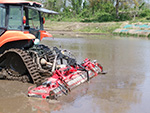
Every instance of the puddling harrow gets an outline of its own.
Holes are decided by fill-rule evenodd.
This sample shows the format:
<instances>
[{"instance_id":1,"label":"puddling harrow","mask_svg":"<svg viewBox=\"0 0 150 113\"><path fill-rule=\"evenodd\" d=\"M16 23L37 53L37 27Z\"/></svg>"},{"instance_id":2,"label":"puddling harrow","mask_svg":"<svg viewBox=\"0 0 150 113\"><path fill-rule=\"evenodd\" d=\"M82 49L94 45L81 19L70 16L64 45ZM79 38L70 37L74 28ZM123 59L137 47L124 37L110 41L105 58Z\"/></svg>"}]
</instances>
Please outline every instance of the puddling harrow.
<instances>
[{"instance_id":1,"label":"puddling harrow","mask_svg":"<svg viewBox=\"0 0 150 113\"><path fill-rule=\"evenodd\" d=\"M105 74L107 72L103 72L103 68L96 60L92 61L89 61L91 60L87 58L82 62L84 63L72 65L59 65L59 68L54 71L52 76L48 78L47 79L43 84L37 87L32 87L34 86L29 87L28 92L28 96L33 97L38 97L52 99L56 99L60 96L64 94L65 95L66 95L74 88L85 82L90 80L91 78L96 76L101 73L101 74Z\"/></svg>"}]
</instances>

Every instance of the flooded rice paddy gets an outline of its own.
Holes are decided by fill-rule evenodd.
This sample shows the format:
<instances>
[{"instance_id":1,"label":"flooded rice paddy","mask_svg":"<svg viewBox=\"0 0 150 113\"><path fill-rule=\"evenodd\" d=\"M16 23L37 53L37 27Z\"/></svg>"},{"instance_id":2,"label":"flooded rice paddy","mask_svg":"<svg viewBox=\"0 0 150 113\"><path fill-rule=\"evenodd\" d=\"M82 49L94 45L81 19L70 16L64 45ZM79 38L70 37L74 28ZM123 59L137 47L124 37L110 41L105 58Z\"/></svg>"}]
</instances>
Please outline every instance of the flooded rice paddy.
<instances>
[{"instance_id":1,"label":"flooded rice paddy","mask_svg":"<svg viewBox=\"0 0 150 113\"><path fill-rule=\"evenodd\" d=\"M75 89L68 95L60 98L56 101L44 100L35 98L31 98L27 97L27 88L33 84L24 83L13 81L0 80L0 113L149 113L150 109L150 55L150 40L133 38L122 38L118 37L110 38L65 38L45 39L41 42L49 46L61 46L62 48L70 50L76 57L78 62L81 62L84 58L97 59L97 61L103 65L104 69L109 72L105 75L100 75L92 79L91 79L90 83L86 83Z\"/></svg>"}]
</instances>

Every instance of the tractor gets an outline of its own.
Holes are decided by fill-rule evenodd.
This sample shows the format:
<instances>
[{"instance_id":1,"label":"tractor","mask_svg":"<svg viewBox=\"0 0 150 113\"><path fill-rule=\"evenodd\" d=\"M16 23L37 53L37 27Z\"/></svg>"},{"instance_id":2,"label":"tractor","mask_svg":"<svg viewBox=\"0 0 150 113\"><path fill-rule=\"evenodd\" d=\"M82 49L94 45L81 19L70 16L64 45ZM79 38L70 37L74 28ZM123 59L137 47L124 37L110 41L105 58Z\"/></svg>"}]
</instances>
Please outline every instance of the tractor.
<instances>
[{"instance_id":1,"label":"tractor","mask_svg":"<svg viewBox=\"0 0 150 113\"><path fill-rule=\"evenodd\" d=\"M0 0L0 78L4 78L10 80L17 80L27 82L36 83L34 84L40 83L42 79L44 79L45 78L41 75L51 74L51 72L52 68L56 69L52 65L48 68L44 65L46 64L41 65L41 58L45 63L48 62L53 64L56 54L53 49L51 49L44 45L39 45L38 43L45 37L52 37L52 35L47 32L43 29L43 25L45 22L45 18L41 17L43 13L54 14L58 14L57 12L42 8L42 4L35 2L26 1L18 0Z\"/></svg>"},{"instance_id":2,"label":"tractor","mask_svg":"<svg viewBox=\"0 0 150 113\"><path fill-rule=\"evenodd\" d=\"M63 94L67 94L75 87L86 81L89 81L89 79L96 76L100 73L105 74L103 67L94 60L93 62L86 58L81 64L78 64L75 58L71 53L71 52L65 49L61 49L56 47L50 47L38 43L45 37L51 37L53 36L44 30L43 25L45 22L45 18L41 16L43 13L54 14L58 14L57 12L42 8L42 4L35 2L31 1L11 0L0 0L0 79L15 80L25 82L29 82L37 85L37 88L30 87L28 92L28 96L36 96L44 98L49 98L53 99Z\"/></svg>"}]
</instances>

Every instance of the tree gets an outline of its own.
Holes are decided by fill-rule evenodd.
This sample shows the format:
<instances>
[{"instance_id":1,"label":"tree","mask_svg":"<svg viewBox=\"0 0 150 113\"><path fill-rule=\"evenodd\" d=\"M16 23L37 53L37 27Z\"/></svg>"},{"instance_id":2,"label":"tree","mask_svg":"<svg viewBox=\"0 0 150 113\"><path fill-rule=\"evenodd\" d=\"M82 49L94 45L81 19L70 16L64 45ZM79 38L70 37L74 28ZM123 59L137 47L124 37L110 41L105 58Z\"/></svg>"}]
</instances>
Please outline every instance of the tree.
<instances>
[{"instance_id":1,"label":"tree","mask_svg":"<svg viewBox=\"0 0 150 113\"><path fill-rule=\"evenodd\" d=\"M119 2L121 1L117 0L116 1L116 6L115 4L116 10L116 15L118 19L119 17Z\"/></svg>"},{"instance_id":2,"label":"tree","mask_svg":"<svg viewBox=\"0 0 150 113\"><path fill-rule=\"evenodd\" d=\"M80 0L69 0L73 8L74 11L75 9L75 11L78 15L81 10L82 8L82 2L84 1Z\"/></svg>"}]
</instances>

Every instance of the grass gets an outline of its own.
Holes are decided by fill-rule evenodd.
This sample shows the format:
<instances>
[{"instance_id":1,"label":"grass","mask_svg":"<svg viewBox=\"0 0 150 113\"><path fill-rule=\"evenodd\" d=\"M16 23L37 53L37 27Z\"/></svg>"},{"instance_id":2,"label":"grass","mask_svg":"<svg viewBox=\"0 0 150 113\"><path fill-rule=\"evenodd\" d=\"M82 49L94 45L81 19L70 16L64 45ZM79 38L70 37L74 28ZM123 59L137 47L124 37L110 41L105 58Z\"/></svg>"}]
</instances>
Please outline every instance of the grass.
<instances>
[{"instance_id":1,"label":"grass","mask_svg":"<svg viewBox=\"0 0 150 113\"><path fill-rule=\"evenodd\" d=\"M136 34L124 33L123 32L117 33L115 32L112 34L117 35L124 37L124 36L131 37L129 36L138 37L149 37L150 39L150 34L147 36L143 34L138 34L140 35Z\"/></svg>"},{"instance_id":2,"label":"grass","mask_svg":"<svg viewBox=\"0 0 150 113\"><path fill-rule=\"evenodd\" d=\"M111 33L116 29L120 27L121 23L104 23L102 24L92 24L88 26L83 27L83 28L77 29L74 31L83 32L96 33Z\"/></svg>"}]
</instances>

